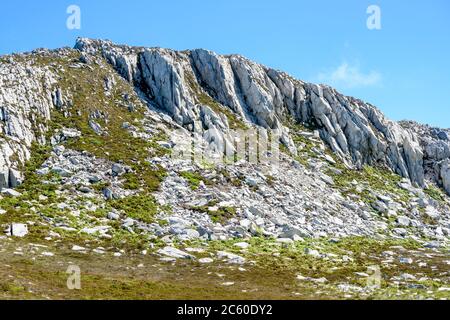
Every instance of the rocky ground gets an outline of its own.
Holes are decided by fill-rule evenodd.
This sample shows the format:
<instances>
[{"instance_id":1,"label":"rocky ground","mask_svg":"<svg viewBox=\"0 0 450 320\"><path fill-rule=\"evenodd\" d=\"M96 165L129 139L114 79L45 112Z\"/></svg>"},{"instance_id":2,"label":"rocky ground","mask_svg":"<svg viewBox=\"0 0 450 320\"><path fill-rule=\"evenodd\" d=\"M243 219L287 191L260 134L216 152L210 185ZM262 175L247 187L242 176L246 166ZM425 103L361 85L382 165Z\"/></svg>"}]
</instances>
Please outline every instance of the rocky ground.
<instances>
[{"instance_id":1,"label":"rocky ground","mask_svg":"<svg viewBox=\"0 0 450 320\"><path fill-rule=\"evenodd\" d=\"M0 161L0 224L6 232L0 238L0 297L52 299L75 298L152 298L337 299L448 299L450 295L449 273L450 199L447 194L449 146L447 131L410 122L395 123L388 120L375 108L358 100L340 95L331 88L303 83L277 71L254 64L239 56L224 57L202 50L184 52L116 46L108 42L80 39L75 49L41 50L28 54L7 56L0 59L1 154ZM218 154L236 146L233 142L233 130L253 129L263 132L273 132L280 140L279 149L272 148L253 160L248 155L219 163L208 158L193 162L191 157L180 157L179 148L185 141L194 142L194 152L212 149ZM66 269L71 265L79 266L82 290L68 290Z\"/></svg>"}]
</instances>

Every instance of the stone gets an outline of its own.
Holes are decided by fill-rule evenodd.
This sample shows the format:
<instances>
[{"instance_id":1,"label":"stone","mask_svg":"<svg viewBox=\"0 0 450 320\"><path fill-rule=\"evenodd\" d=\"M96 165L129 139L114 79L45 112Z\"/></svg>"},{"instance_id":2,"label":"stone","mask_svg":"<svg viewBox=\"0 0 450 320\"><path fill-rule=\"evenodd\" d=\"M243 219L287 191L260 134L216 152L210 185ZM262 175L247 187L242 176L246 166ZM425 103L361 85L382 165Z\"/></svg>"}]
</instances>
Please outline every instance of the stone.
<instances>
[{"instance_id":1,"label":"stone","mask_svg":"<svg viewBox=\"0 0 450 320\"><path fill-rule=\"evenodd\" d=\"M124 166L118 163L114 163L112 166L112 172L114 176L118 176L123 174L124 172L125 174L125 170Z\"/></svg>"},{"instance_id":2,"label":"stone","mask_svg":"<svg viewBox=\"0 0 450 320\"><path fill-rule=\"evenodd\" d=\"M246 260L245 258L235 254L223 251L219 251L216 253L219 259L226 259L227 262L233 264L244 264Z\"/></svg>"},{"instance_id":3,"label":"stone","mask_svg":"<svg viewBox=\"0 0 450 320\"><path fill-rule=\"evenodd\" d=\"M21 193L15 190L7 188L5 188L1 190L1 193L6 195L9 196L13 197L17 197L21 196Z\"/></svg>"},{"instance_id":4,"label":"stone","mask_svg":"<svg viewBox=\"0 0 450 320\"><path fill-rule=\"evenodd\" d=\"M186 229L183 234L189 239L193 239L198 238L200 237L200 233L196 230L192 229Z\"/></svg>"},{"instance_id":5,"label":"stone","mask_svg":"<svg viewBox=\"0 0 450 320\"><path fill-rule=\"evenodd\" d=\"M320 177L322 180L323 181L329 185L334 185L334 181L330 176L323 174L321 174Z\"/></svg>"},{"instance_id":6,"label":"stone","mask_svg":"<svg viewBox=\"0 0 450 320\"><path fill-rule=\"evenodd\" d=\"M425 214L429 217L436 220L437 218L438 220L440 215L439 213L435 208L431 206L427 206L425 210Z\"/></svg>"},{"instance_id":7,"label":"stone","mask_svg":"<svg viewBox=\"0 0 450 320\"><path fill-rule=\"evenodd\" d=\"M413 263L413 259L408 257L400 257L399 260L400 263L403 264L411 264Z\"/></svg>"},{"instance_id":8,"label":"stone","mask_svg":"<svg viewBox=\"0 0 450 320\"><path fill-rule=\"evenodd\" d=\"M102 192L105 198L105 199L110 200L115 199L116 197L116 196L112 190L111 188L107 187L105 188L103 188Z\"/></svg>"},{"instance_id":9,"label":"stone","mask_svg":"<svg viewBox=\"0 0 450 320\"><path fill-rule=\"evenodd\" d=\"M77 189L81 192L84 193L91 193L92 191L92 189L86 186L81 186Z\"/></svg>"},{"instance_id":10,"label":"stone","mask_svg":"<svg viewBox=\"0 0 450 320\"><path fill-rule=\"evenodd\" d=\"M449 138L449 134L448 133L444 131L440 131L437 135L439 139L443 140L447 140L448 142Z\"/></svg>"},{"instance_id":11,"label":"stone","mask_svg":"<svg viewBox=\"0 0 450 320\"><path fill-rule=\"evenodd\" d=\"M15 188L21 184L23 179L22 173L17 170L10 168L9 171L9 183L8 183L10 188Z\"/></svg>"},{"instance_id":12,"label":"stone","mask_svg":"<svg viewBox=\"0 0 450 320\"><path fill-rule=\"evenodd\" d=\"M404 227L408 227L411 223L411 219L407 218L409 217L403 216L399 216L397 219L397 224Z\"/></svg>"},{"instance_id":13,"label":"stone","mask_svg":"<svg viewBox=\"0 0 450 320\"><path fill-rule=\"evenodd\" d=\"M261 210L253 206L249 207L248 209L250 212L251 213L255 216L260 217L264 217L265 215L265 213Z\"/></svg>"},{"instance_id":14,"label":"stone","mask_svg":"<svg viewBox=\"0 0 450 320\"><path fill-rule=\"evenodd\" d=\"M73 245L72 247L72 251L81 252L86 251L87 249L83 247L77 245Z\"/></svg>"},{"instance_id":15,"label":"stone","mask_svg":"<svg viewBox=\"0 0 450 320\"><path fill-rule=\"evenodd\" d=\"M242 227L248 230L251 224L251 221L247 219L242 219L239 223L241 227Z\"/></svg>"},{"instance_id":16,"label":"stone","mask_svg":"<svg viewBox=\"0 0 450 320\"><path fill-rule=\"evenodd\" d=\"M170 258L181 259L194 259L195 257L186 252L183 251L173 247L167 246L163 248L158 250L157 252L161 255L162 255L166 256Z\"/></svg>"},{"instance_id":17,"label":"stone","mask_svg":"<svg viewBox=\"0 0 450 320\"><path fill-rule=\"evenodd\" d=\"M112 212L108 212L107 217L110 220L118 220L120 219L120 215L118 213Z\"/></svg>"},{"instance_id":18,"label":"stone","mask_svg":"<svg viewBox=\"0 0 450 320\"><path fill-rule=\"evenodd\" d=\"M89 120L89 126L97 135L101 135L103 134L103 130L100 124L93 120Z\"/></svg>"},{"instance_id":19,"label":"stone","mask_svg":"<svg viewBox=\"0 0 450 320\"><path fill-rule=\"evenodd\" d=\"M261 183L260 179L255 178L251 177L246 177L245 181L248 185L252 187L256 187L257 185Z\"/></svg>"},{"instance_id":20,"label":"stone","mask_svg":"<svg viewBox=\"0 0 450 320\"><path fill-rule=\"evenodd\" d=\"M309 248L305 248L305 252L306 254L317 258L321 257L321 254L317 250Z\"/></svg>"},{"instance_id":21,"label":"stone","mask_svg":"<svg viewBox=\"0 0 450 320\"><path fill-rule=\"evenodd\" d=\"M88 178L89 183L93 184L97 183L101 181L101 178L100 177L96 175L93 175Z\"/></svg>"},{"instance_id":22,"label":"stone","mask_svg":"<svg viewBox=\"0 0 450 320\"><path fill-rule=\"evenodd\" d=\"M307 238L311 237L311 236L308 231L305 230L301 228L297 227L289 226L287 226L283 228L283 230L281 234L279 234L279 238L288 238L292 239L296 236L298 236L302 238Z\"/></svg>"},{"instance_id":23,"label":"stone","mask_svg":"<svg viewBox=\"0 0 450 320\"><path fill-rule=\"evenodd\" d=\"M26 224L20 223L13 223L7 228L6 232L8 235L16 237L25 237L28 233L28 227Z\"/></svg>"},{"instance_id":24,"label":"stone","mask_svg":"<svg viewBox=\"0 0 450 320\"><path fill-rule=\"evenodd\" d=\"M249 243L245 242L240 242L236 243L233 245L241 249L246 249L250 246Z\"/></svg>"},{"instance_id":25,"label":"stone","mask_svg":"<svg viewBox=\"0 0 450 320\"><path fill-rule=\"evenodd\" d=\"M68 177L72 176L72 172L64 168L62 168L60 167L56 166L51 169L52 172L61 176L62 177Z\"/></svg>"},{"instance_id":26,"label":"stone","mask_svg":"<svg viewBox=\"0 0 450 320\"><path fill-rule=\"evenodd\" d=\"M431 241L424 244L425 249L426 248L437 248L441 247L440 243L437 241Z\"/></svg>"},{"instance_id":27,"label":"stone","mask_svg":"<svg viewBox=\"0 0 450 320\"><path fill-rule=\"evenodd\" d=\"M406 229L402 228L394 228L393 230L394 234L396 234L400 236L404 236L403 237L407 235L408 233Z\"/></svg>"},{"instance_id":28,"label":"stone","mask_svg":"<svg viewBox=\"0 0 450 320\"><path fill-rule=\"evenodd\" d=\"M86 227L81 229L80 232L92 235L99 234L103 234L107 232L112 227L108 226L97 226L93 227Z\"/></svg>"},{"instance_id":29,"label":"stone","mask_svg":"<svg viewBox=\"0 0 450 320\"><path fill-rule=\"evenodd\" d=\"M214 260L210 258L200 258L198 261L199 263L204 264L209 264L214 262Z\"/></svg>"},{"instance_id":30,"label":"stone","mask_svg":"<svg viewBox=\"0 0 450 320\"><path fill-rule=\"evenodd\" d=\"M169 149L173 148L173 147L172 143L165 141L157 141L156 143L162 147L167 148L165 149Z\"/></svg>"},{"instance_id":31,"label":"stone","mask_svg":"<svg viewBox=\"0 0 450 320\"><path fill-rule=\"evenodd\" d=\"M371 204L374 209L380 213L386 213L388 212L388 208L384 202L380 201L376 201Z\"/></svg>"}]
</instances>

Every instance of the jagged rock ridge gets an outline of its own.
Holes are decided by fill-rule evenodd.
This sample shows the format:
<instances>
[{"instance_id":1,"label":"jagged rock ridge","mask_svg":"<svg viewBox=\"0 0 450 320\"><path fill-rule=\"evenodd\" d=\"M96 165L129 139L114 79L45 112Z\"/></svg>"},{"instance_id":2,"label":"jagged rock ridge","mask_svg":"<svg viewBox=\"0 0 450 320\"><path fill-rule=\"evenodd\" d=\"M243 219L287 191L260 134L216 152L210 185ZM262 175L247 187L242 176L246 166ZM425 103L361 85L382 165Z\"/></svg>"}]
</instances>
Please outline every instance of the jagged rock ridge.
<instances>
[{"instance_id":1,"label":"jagged rock ridge","mask_svg":"<svg viewBox=\"0 0 450 320\"><path fill-rule=\"evenodd\" d=\"M400 175L423 187L424 183L423 150L416 135L394 122L388 120L376 107L357 99L344 96L328 86L311 84L296 80L284 73L252 62L238 55L222 56L203 49L181 52L156 48L149 49L115 45L111 42L86 39L79 39L74 47L88 54L99 52L112 64L121 75L134 84L158 107L168 112L176 122L192 130L202 130L194 125L199 117L195 107L198 102L190 85L190 77L195 76L197 81L209 95L247 121L269 129L279 130L282 134L284 142L292 151L293 147L288 134L289 129L283 125L283 119L291 115L296 121L311 124L318 128L321 137L342 159L359 168L366 164L384 164Z\"/></svg>"},{"instance_id":2,"label":"jagged rock ridge","mask_svg":"<svg viewBox=\"0 0 450 320\"><path fill-rule=\"evenodd\" d=\"M421 187L425 187L425 172L435 161L439 162L433 174L426 176L450 192L448 172L448 156L445 152L434 158L429 156L430 147L412 130L387 119L377 108L360 100L342 95L328 86L312 84L297 80L282 72L254 63L239 55L222 56L203 49L179 52L166 49L133 47L118 45L105 41L79 38L74 47L82 52L84 60L89 60L90 55L99 53L128 81L134 85L137 92L152 105L170 115L175 122L187 129L201 134L206 129L216 129L217 137L204 136L208 140L223 143L228 141L228 130L231 126L230 119L219 111L226 109L239 121L278 131L282 141L292 152L296 152L285 120L291 116L297 121L317 128L321 137L348 165L360 168L366 164L374 165L383 164ZM63 93L59 90L49 92L55 76L48 67L39 68L13 63L1 64L0 105L2 109L2 130L8 137L2 145L0 164L1 174L0 183L3 187L12 186L20 179L19 167L29 156L29 146L33 140L43 140L44 124L37 128L31 128L30 117L48 119L52 107L60 108L65 103L70 103L70 93ZM18 74L23 81L19 83L11 83ZM448 140L441 139L439 143L445 145L448 151ZM223 109L211 110L211 104L216 104ZM205 120L213 117L216 121Z\"/></svg>"}]
</instances>

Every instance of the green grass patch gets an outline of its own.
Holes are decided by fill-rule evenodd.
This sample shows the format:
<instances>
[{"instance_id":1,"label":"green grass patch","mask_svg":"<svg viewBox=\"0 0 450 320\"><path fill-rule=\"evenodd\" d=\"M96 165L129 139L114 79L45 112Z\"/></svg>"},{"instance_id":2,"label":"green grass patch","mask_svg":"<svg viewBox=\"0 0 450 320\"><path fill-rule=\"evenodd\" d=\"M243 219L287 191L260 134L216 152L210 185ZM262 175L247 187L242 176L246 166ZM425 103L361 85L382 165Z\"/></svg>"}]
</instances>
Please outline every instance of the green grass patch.
<instances>
[{"instance_id":1,"label":"green grass patch","mask_svg":"<svg viewBox=\"0 0 450 320\"><path fill-rule=\"evenodd\" d=\"M213 185L212 181L204 177L199 173L197 172L184 171L179 173L179 175L185 179L186 179L192 190L197 190L200 185L201 181L202 182L206 185Z\"/></svg>"},{"instance_id":2,"label":"green grass patch","mask_svg":"<svg viewBox=\"0 0 450 320\"><path fill-rule=\"evenodd\" d=\"M154 217L158 211L158 206L153 196L149 195L142 195L138 194L120 199L112 200L108 202L112 207L125 213L128 217L142 221L148 223L154 222Z\"/></svg>"},{"instance_id":3,"label":"green grass patch","mask_svg":"<svg viewBox=\"0 0 450 320\"><path fill-rule=\"evenodd\" d=\"M203 206L196 206L189 208L192 210L200 212L206 213L210 216L212 221L218 223L223 223L232 218L236 216L237 211L236 208L232 207L216 207L217 201L218 200L212 200L207 204ZM212 207L214 207L218 210L212 210Z\"/></svg>"}]
</instances>

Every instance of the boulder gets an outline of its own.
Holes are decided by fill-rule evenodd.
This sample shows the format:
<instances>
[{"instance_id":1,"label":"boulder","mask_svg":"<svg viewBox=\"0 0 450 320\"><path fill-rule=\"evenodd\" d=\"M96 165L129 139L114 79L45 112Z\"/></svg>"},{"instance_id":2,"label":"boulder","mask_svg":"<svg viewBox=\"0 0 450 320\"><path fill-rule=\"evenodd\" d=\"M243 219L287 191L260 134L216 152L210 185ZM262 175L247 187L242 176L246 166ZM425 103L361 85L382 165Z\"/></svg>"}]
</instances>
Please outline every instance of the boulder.
<instances>
[{"instance_id":1,"label":"boulder","mask_svg":"<svg viewBox=\"0 0 450 320\"><path fill-rule=\"evenodd\" d=\"M172 258L189 259L194 259L195 257L186 252L183 251L173 247L167 246L163 248L158 250L157 252L162 255Z\"/></svg>"},{"instance_id":2,"label":"boulder","mask_svg":"<svg viewBox=\"0 0 450 320\"><path fill-rule=\"evenodd\" d=\"M6 233L11 236L18 237L23 237L27 235L28 233L28 227L26 224L20 223L13 223L7 228Z\"/></svg>"},{"instance_id":3,"label":"boulder","mask_svg":"<svg viewBox=\"0 0 450 320\"><path fill-rule=\"evenodd\" d=\"M440 173L440 177L441 177L444 190L450 195L450 160L447 159L442 163Z\"/></svg>"}]
</instances>

